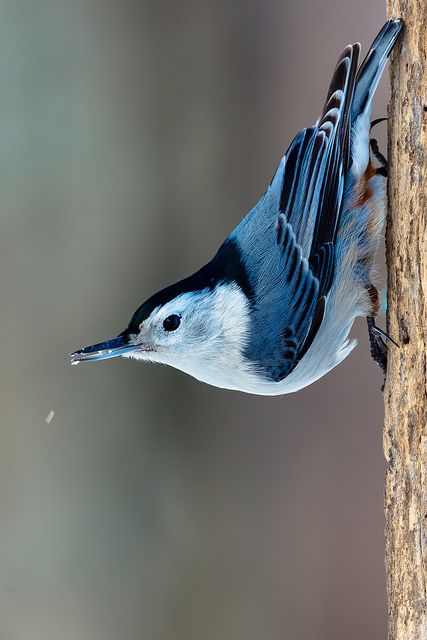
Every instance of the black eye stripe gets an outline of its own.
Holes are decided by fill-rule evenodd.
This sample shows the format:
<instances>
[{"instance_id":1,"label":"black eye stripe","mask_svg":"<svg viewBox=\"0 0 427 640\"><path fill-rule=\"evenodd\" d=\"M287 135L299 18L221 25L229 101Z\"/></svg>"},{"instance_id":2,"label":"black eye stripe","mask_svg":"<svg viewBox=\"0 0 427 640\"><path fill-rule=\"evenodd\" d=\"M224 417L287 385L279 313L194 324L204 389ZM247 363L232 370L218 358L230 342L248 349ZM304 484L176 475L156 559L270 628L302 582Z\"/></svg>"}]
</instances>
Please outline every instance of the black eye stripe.
<instances>
[{"instance_id":1,"label":"black eye stripe","mask_svg":"<svg viewBox=\"0 0 427 640\"><path fill-rule=\"evenodd\" d=\"M176 314L172 314L164 319L163 323L163 327L165 331L169 332L174 331L179 327L181 321L181 317L180 316Z\"/></svg>"}]
</instances>

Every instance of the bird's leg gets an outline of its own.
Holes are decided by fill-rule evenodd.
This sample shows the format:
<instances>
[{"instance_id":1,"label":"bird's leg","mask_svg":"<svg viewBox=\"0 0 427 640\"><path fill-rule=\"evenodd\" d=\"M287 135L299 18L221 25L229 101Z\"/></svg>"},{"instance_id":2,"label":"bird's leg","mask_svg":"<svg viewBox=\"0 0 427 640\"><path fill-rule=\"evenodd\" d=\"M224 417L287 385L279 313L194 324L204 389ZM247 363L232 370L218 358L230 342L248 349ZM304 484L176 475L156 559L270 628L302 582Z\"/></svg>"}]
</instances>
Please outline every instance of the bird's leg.
<instances>
[{"instance_id":1,"label":"bird's leg","mask_svg":"<svg viewBox=\"0 0 427 640\"><path fill-rule=\"evenodd\" d=\"M368 325L369 340L371 347L371 355L373 360L377 363L384 375L384 383L387 375L387 367L388 345L392 344L399 349L399 346L388 333L379 328L375 323L375 316L366 316L366 321ZM384 384L383 384L380 391L384 391Z\"/></svg>"},{"instance_id":2,"label":"bird's leg","mask_svg":"<svg viewBox=\"0 0 427 640\"><path fill-rule=\"evenodd\" d=\"M381 331L376 326L374 316L366 316L370 345L370 352L373 359L379 366L385 378L387 370L387 346Z\"/></svg>"},{"instance_id":3,"label":"bird's leg","mask_svg":"<svg viewBox=\"0 0 427 640\"><path fill-rule=\"evenodd\" d=\"M380 152L377 140L371 137L370 142L370 147L375 158L377 159L381 166L377 168L376 173L385 177L389 176L388 175L388 162L386 157ZM384 121L387 121L387 118L379 118L371 122L371 130L378 124Z\"/></svg>"},{"instance_id":4,"label":"bird's leg","mask_svg":"<svg viewBox=\"0 0 427 640\"><path fill-rule=\"evenodd\" d=\"M376 326L375 317L379 310L379 300L378 291L374 285L371 284L366 286L372 305L372 315L366 317L370 344L370 350L373 360L378 364L382 371L385 379L387 370L387 366L388 344L392 343L394 345L399 348L399 345L383 330ZM382 390L385 388L383 383Z\"/></svg>"},{"instance_id":5,"label":"bird's leg","mask_svg":"<svg viewBox=\"0 0 427 640\"><path fill-rule=\"evenodd\" d=\"M383 392L386 377L387 369L388 348L387 344L391 343L398 348L400 348L398 344L383 330L376 326L374 316L366 316L370 341L370 347L371 355L374 360L380 367L384 375L384 382L381 388Z\"/></svg>"},{"instance_id":6,"label":"bird's leg","mask_svg":"<svg viewBox=\"0 0 427 640\"><path fill-rule=\"evenodd\" d=\"M381 166L376 169L376 173L382 175L387 178L388 174L388 162L384 155L380 152L377 140L371 137L370 141L370 145L373 155L377 159Z\"/></svg>"}]
</instances>

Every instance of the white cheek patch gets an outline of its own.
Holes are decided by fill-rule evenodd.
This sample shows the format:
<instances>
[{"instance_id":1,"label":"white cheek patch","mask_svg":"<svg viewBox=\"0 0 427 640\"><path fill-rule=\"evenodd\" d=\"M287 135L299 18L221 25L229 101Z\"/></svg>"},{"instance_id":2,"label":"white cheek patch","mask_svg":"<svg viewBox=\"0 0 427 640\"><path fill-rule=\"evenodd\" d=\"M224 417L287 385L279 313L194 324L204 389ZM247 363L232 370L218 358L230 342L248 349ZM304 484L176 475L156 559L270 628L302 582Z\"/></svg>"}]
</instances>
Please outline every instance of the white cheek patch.
<instances>
[{"instance_id":1,"label":"white cheek patch","mask_svg":"<svg viewBox=\"0 0 427 640\"><path fill-rule=\"evenodd\" d=\"M200 335L193 334L190 347L190 340L182 342L184 348L181 354L165 360L169 364L191 375L197 379L217 387L238 389L244 387L244 381L252 375L247 362L242 355L248 339L250 316L249 304L246 297L236 284L223 284L216 287L214 291L203 292L203 298L198 301L198 312L199 318L195 324L205 324L206 330Z\"/></svg>"},{"instance_id":2,"label":"white cheek patch","mask_svg":"<svg viewBox=\"0 0 427 640\"><path fill-rule=\"evenodd\" d=\"M215 324L221 327L222 332L227 343L236 341L240 344L245 343L248 335L250 318L250 313L248 300L239 287L235 284L223 284L217 288L211 296L212 311L213 313Z\"/></svg>"}]
</instances>

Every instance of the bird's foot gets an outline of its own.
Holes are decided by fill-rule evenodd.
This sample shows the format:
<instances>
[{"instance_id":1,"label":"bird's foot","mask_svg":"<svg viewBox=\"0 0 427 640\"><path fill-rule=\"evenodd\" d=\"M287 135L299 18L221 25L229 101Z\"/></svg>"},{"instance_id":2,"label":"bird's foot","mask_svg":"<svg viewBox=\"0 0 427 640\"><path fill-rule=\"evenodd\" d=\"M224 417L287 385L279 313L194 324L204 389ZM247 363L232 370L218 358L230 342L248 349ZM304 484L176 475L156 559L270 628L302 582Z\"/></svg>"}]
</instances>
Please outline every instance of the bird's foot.
<instances>
[{"instance_id":1,"label":"bird's foot","mask_svg":"<svg viewBox=\"0 0 427 640\"><path fill-rule=\"evenodd\" d=\"M389 176L388 175L388 161L386 157L380 152L377 140L373 137L370 141L370 147L374 156L380 164L380 167L376 169L376 173L385 177ZM371 130L378 124L384 121L388 121L386 117L382 118L379 118L371 122Z\"/></svg>"},{"instance_id":2,"label":"bird's foot","mask_svg":"<svg viewBox=\"0 0 427 640\"><path fill-rule=\"evenodd\" d=\"M388 161L384 155L383 155L379 149L378 143L375 138L370 138L370 145L372 152L374 156L381 165L376 169L376 173L385 177L389 176L388 175Z\"/></svg>"},{"instance_id":3,"label":"bird's foot","mask_svg":"<svg viewBox=\"0 0 427 640\"><path fill-rule=\"evenodd\" d=\"M399 345L383 330L376 326L374 316L366 316L370 343L370 352L373 359L379 366L384 376L384 382L381 388L383 392L387 370L388 345L391 343L399 348Z\"/></svg>"}]
</instances>

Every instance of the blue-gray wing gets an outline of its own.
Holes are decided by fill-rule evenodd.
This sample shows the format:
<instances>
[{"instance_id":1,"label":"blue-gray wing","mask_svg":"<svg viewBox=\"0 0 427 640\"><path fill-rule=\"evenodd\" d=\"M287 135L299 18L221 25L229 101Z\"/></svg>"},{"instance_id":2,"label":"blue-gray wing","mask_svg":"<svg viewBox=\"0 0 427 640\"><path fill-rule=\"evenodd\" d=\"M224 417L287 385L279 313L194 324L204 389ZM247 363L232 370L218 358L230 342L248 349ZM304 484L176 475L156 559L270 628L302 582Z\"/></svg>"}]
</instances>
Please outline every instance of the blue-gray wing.
<instances>
[{"instance_id":1,"label":"blue-gray wing","mask_svg":"<svg viewBox=\"0 0 427 640\"><path fill-rule=\"evenodd\" d=\"M296 137L290 146L270 187L277 190L279 211L285 215L295 234L296 240L301 247L304 256L308 258L313 272L319 279L321 296L329 291L333 275L334 247L342 206L345 182L350 154L351 108L360 46L356 44L345 49L336 66L323 111L315 126L302 130Z\"/></svg>"},{"instance_id":2,"label":"blue-gray wing","mask_svg":"<svg viewBox=\"0 0 427 640\"><path fill-rule=\"evenodd\" d=\"M336 236L341 213L350 151L351 107L360 46L356 44L345 49L335 69L323 111L315 126L302 130L293 141L272 180L267 196L277 200L277 214L276 239L278 255L274 260L270 257L268 265L258 278L254 317L258 335L248 346L247 356L260 365L266 375L277 382L290 373L309 348L322 322L327 296L334 278ZM273 276L266 287L259 286L268 272ZM282 305L278 305L278 299L284 300ZM277 309L282 310L277 318Z\"/></svg>"}]
</instances>

